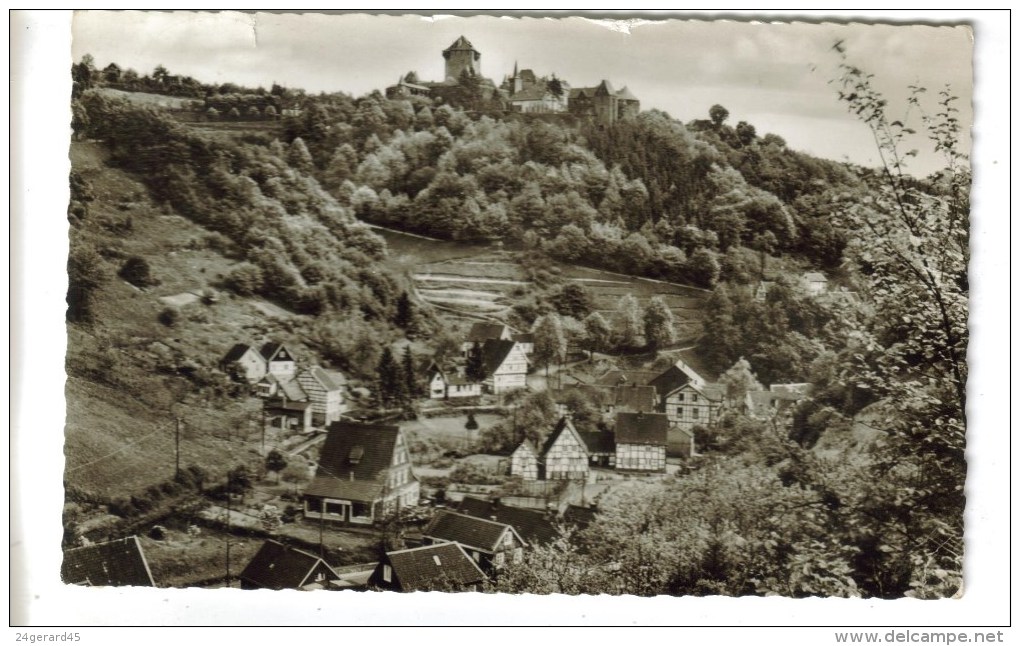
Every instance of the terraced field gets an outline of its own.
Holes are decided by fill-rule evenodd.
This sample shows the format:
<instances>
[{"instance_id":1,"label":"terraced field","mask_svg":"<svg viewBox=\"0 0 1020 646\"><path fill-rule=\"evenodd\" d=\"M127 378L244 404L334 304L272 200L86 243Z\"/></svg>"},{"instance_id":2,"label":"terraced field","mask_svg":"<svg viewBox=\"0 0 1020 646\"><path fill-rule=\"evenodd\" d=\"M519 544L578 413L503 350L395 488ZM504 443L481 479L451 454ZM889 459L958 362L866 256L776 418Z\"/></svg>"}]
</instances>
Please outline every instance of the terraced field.
<instances>
[{"instance_id":1,"label":"terraced field","mask_svg":"<svg viewBox=\"0 0 1020 646\"><path fill-rule=\"evenodd\" d=\"M512 260L512 254L481 244L440 241L383 229L377 229L389 245L393 262L412 279L419 297L454 319L503 319L516 298L526 295L531 285L522 267ZM591 268L559 264L557 269L566 280L582 285L594 298L596 309L608 316L614 311L620 298L628 293L635 296L643 308L653 296L661 296L674 313L682 340L695 338L700 331L703 304L708 292L698 288L623 275Z\"/></svg>"}]
</instances>

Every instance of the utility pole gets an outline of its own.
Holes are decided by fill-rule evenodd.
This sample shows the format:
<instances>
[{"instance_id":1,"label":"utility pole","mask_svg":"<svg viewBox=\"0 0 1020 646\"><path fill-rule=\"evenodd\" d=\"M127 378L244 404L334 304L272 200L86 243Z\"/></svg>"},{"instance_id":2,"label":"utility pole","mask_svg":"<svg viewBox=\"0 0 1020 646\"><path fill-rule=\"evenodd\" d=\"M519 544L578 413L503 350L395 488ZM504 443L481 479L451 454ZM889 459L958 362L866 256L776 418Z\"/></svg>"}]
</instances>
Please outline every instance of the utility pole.
<instances>
[{"instance_id":1,"label":"utility pole","mask_svg":"<svg viewBox=\"0 0 1020 646\"><path fill-rule=\"evenodd\" d=\"M325 498L320 499L319 522L319 555L320 559L324 559L324 516L326 505Z\"/></svg>"},{"instance_id":2,"label":"utility pole","mask_svg":"<svg viewBox=\"0 0 1020 646\"><path fill-rule=\"evenodd\" d=\"M226 568L226 587L230 587L231 574L230 573L230 556L231 522L231 489L230 476L228 471L227 482L227 488L226 492L227 498L227 524L226 547L226 560L225 564Z\"/></svg>"},{"instance_id":3,"label":"utility pole","mask_svg":"<svg viewBox=\"0 0 1020 646\"><path fill-rule=\"evenodd\" d=\"M175 417L175 480L179 479L180 475L180 431L181 421L180 417Z\"/></svg>"}]
</instances>

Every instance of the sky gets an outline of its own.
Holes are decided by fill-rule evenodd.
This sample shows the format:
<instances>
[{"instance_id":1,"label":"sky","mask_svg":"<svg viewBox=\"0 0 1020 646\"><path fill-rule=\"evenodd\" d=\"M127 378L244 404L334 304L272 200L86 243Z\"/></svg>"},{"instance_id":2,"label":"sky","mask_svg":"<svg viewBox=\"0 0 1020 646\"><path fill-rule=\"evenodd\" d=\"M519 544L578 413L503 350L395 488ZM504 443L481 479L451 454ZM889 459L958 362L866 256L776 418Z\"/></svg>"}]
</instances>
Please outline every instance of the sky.
<instances>
[{"instance_id":1,"label":"sky","mask_svg":"<svg viewBox=\"0 0 1020 646\"><path fill-rule=\"evenodd\" d=\"M746 120L762 135L770 132L782 136L790 147L830 159L873 165L879 163L871 135L838 101L831 80L836 74L837 57L831 45L843 40L851 62L875 75L875 84L887 94L893 119L906 116L906 87L917 84L929 88L929 100L948 83L960 98L961 122L968 125L972 118L972 29L961 25L853 24L669 19L665 14L646 15L644 21L600 20L583 17L448 16L293 13L83 11L74 14L72 58L91 54L100 68L112 62L147 74L161 63L173 73L192 76L201 81L270 87L274 82L315 93L342 91L358 96L394 83L403 74L414 69L422 80L442 80L444 62L440 52L464 34L480 53L482 74L498 83L518 64L541 75L554 74L575 86L591 86L606 78L618 88L626 85L641 101L642 109L658 108L683 121L706 117L711 106L718 103L729 109L731 125ZM929 151L932 147L920 136L906 145L921 152L909 170L923 176L941 167L941 159Z\"/></svg>"}]
</instances>

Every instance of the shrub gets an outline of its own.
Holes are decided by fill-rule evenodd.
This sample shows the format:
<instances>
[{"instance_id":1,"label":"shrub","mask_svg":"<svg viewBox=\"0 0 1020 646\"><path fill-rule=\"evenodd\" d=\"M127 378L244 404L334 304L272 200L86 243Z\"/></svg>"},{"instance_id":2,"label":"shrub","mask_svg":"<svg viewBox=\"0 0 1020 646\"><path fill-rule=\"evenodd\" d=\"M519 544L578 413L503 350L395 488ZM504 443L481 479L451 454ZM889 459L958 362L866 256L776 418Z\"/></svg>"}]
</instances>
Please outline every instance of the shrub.
<instances>
[{"instance_id":1,"label":"shrub","mask_svg":"<svg viewBox=\"0 0 1020 646\"><path fill-rule=\"evenodd\" d=\"M168 327L174 327L179 322L181 314L177 308L173 307L167 307L161 311L158 317L159 322Z\"/></svg>"},{"instance_id":2,"label":"shrub","mask_svg":"<svg viewBox=\"0 0 1020 646\"><path fill-rule=\"evenodd\" d=\"M131 256L123 264L119 272L119 276L126 281L138 287L143 288L157 284L151 274L150 266L144 258L137 256Z\"/></svg>"}]
</instances>

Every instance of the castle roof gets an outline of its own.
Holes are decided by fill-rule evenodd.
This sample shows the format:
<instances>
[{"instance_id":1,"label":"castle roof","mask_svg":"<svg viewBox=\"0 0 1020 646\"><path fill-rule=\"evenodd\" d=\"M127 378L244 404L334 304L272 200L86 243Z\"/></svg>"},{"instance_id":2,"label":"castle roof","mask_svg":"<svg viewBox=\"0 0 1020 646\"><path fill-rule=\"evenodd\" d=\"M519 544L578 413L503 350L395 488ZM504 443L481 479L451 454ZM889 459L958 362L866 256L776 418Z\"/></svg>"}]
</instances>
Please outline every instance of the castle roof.
<instances>
[{"instance_id":1,"label":"castle roof","mask_svg":"<svg viewBox=\"0 0 1020 646\"><path fill-rule=\"evenodd\" d=\"M638 101L638 98L625 86L620 90L616 94L619 99L627 100Z\"/></svg>"},{"instance_id":2,"label":"castle roof","mask_svg":"<svg viewBox=\"0 0 1020 646\"><path fill-rule=\"evenodd\" d=\"M551 91L547 88L541 85L535 85L524 88L520 91L515 93L511 96L510 101L514 102L521 101L538 101L542 100L547 96L553 96Z\"/></svg>"},{"instance_id":3,"label":"castle roof","mask_svg":"<svg viewBox=\"0 0 1020 646\"><path fill-rule=\"evenodd\" d=\"M616 92L611 83L607 80L603 80L595 89L595 95L615 95Z\"/></svg>"},{"instance_id":4,"label":"castle roof","mask_svg":"<svg viewBox=\"0 0 1020 646\"><path fill-rule=\"evenodd\" d=\"M453 44L444 51L444 53L451 51L460 50L477 51L470 42L462 34Z\"/></svg>"}]
</instances>

